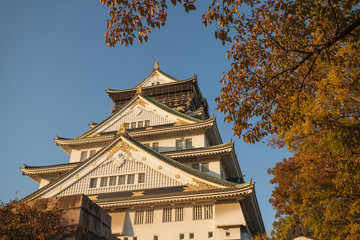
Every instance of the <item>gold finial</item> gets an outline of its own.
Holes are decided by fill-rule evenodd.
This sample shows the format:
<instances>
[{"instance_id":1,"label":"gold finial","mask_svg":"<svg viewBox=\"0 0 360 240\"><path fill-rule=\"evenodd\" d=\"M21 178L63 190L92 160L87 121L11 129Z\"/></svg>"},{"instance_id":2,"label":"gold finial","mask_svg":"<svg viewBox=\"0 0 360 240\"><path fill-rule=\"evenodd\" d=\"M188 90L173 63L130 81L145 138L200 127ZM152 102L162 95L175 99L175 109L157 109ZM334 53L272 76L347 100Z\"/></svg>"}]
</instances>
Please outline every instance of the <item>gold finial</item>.
<instances>
[{"instance_id":1,"label":"gold finial","mask_svg":"<svg viewBox=\"0 0 360 240\"><path fill-rule=\"evenodd\" d=\"M142 86L139 86L137 89L136 93L138 94L138 95L142 93Z\"/></svg>"},{"instance_id":2,"label":"gold finial","mask_svg":"<svg viewBox=\"0 0 360 240\"><path fill-rule=\"evenodd\" d=\"M159 69L159 65L158 60L157 60L154 67L154 70L158 70Z\"/></svg>"},{"instance_id":3,"label":"gold finial","mask_svg":"<svg viewBox=\"0 0 360 240\"><path fill-rule=\"evenodd\" d=\"M118 135L122 135L127 133L126 126L126 124L124 123L122 124L121 124L120 128L119 128L117 133Z\"/></svg>"}]
</instances>

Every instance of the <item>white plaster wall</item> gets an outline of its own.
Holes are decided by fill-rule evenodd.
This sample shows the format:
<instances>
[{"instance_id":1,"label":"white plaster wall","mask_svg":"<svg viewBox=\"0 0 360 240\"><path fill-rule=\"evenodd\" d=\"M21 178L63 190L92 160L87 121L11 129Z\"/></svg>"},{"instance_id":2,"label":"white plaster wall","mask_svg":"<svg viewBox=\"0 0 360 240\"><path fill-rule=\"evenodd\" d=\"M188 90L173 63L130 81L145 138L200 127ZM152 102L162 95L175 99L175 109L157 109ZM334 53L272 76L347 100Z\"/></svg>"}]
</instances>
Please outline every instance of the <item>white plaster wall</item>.
<instances>
[{"instance_id":1,"label":"white plaster wall","mask_svg":"<svg viewBox=\"0 0 360 240\"><path fill-rule=\"evenodd\" d=\"M200 148L205 146L205 137L203 133L199 133L195 134L180 134L176 136L157 138L143 140L139 141L143 144L150 144L150 148L151 147L153 142L158 142L159 144L159 152L175 151L176 149L176 140L180 139L183 140L183 149L185 149L185 139L188 138L192 138L192 148Z\"/></svg>"},{"instance_id":2,"label":"white plaster wall","mask_svg":"<svg viewBox=\"0 0 360 240\"><path fill-rule=\"evenodd\" d=\"M81 155L81 151L87 151L87 157L91 156L90 155L90 150L94 150L98 151L99 150L104 146L94 145L90 146L85 146L82 148L73 149L71 152L70 159L70 163L75 162L80 162Z\"/></svg>"},{"instance_id":3,"label":"white plaster wall","mask_svg":"<svg viewBox=\"0 0 360 240\"><path fill-rule=\"evenodd\" d=\"M123 240L127 238L132 240L135 235L138 240L153 240L155 235L157 235L159 240L175 240L180 239L179 236L182 232L185 240L190 240L189 235L191 232L195 236L191 240L201 240L208 239L212 240L237 239L241 239L241 234L240 227L224 228L217 228L215 225L215 214L213 219L205 220L193 220L193 205L184 205L184 220L180 222L169 222L163 223L162 220L163 208L155 207L154 210L154 222L151 224L134 224L135 214L136 209L127 211L127 216L125 222L124 236L118 237L118 238ZM208 232L213 232L213 237L208 238ZM230 236L225 236L227 231ZM177 205L175 206L165 206L175 208ZM173 220L175 218L173 210ZM240 211L239 214L243 214Z\"/></svg>"}]
</instances>

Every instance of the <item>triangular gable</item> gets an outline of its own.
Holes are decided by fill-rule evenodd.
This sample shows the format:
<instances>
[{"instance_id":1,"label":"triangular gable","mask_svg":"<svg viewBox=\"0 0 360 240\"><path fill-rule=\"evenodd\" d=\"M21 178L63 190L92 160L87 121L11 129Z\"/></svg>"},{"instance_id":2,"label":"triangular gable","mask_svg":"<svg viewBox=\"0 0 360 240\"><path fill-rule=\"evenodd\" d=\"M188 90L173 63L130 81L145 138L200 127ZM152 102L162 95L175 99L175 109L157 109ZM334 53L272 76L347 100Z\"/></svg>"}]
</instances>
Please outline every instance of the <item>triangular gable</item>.
<instances>
[{"instance_id":1,"label":"triangular gable","mask_svg":"<svg viewBox=\"0 0 360 240\"><path fill-rule=\"evenodd\" d=\"M150 75L148 76L142 81L133 88L144 87L146 87L159 85L164 84L177 82L180 81L176 79L163 72L158 69L154 69Z\"/></svg>"},{"instance_id":2,"label":"triangular gable","mask_svg":"<svg viewBox=\"0 0 360 240\"><path fill-rule=\"evenodd\" d=\"M128 136L122 135L116 139L106 147L101 150L95 155L82 163L59 178L25 198L25 200L34 199L40 197L50 197L80 193L93 194L103 193L103 191L101 187L90 190L90 178L96 178L125 175L145 173L145 177L145 181L148 179L148 184L129 184L125 187L114 187L113 192L126 191L135 191L141 189L162 187L185 186L191 190L233 187L234 184L211 176L200 172L161 154L153 151ZM111 187L107 186L105 191L108 192ZM154 178L158 180L158 183L153 182ZM146 174L150 174L149 179ZM99 180L97 184L101 184Z\"/></svg>"},{"instance_id":3,"label":"triangular gable","mask_svg":"<svg viewBox=\"0 0 360 240\"><path fill-rule=\"evenodd\" d=\"M113 114L95 127L77 138L78 139L89 137L93 137L103 133L117 131L123 123L129 123L129 129L131 129L131 123L133 122L137 124L141 120L144 128L145 126L145 120L150 122L149 126L155 126L171 124L180 125L190 124L198 122L202 122L202 120L196 119L181 113L162 104L146 96L140 94L135 97L119 111Z\"/></svg>"}]
</instances>

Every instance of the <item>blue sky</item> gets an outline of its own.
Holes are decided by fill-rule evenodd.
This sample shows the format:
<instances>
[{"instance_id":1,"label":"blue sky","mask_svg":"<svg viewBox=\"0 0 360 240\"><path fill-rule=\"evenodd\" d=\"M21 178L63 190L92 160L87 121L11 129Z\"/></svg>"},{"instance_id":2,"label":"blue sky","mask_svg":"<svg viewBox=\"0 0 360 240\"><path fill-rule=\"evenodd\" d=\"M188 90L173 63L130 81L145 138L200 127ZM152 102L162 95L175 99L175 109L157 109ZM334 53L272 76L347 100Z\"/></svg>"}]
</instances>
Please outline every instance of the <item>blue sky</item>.
<instances>
[{"instance_id":1,"label":"blue sky","mask_svg":"<svg viewBox=\"0 0 360 240\"><path fill-rule=\"evenodd\" d=\"M215 110L216 106L214 99L220 94L221 86L219 82L223 72L230 68L230 62L225 58L227 46L222 46L220 41L215 40L213 29L202 27L201 15L207 5L199 5L199 11L188 14L181 8L169 7L167 24L162 30L153 30L149 42L128 47L118 45L114 48L108 48L104 41L106 21L108 17L107 9L97 1L58 1L34 0L0 1L0 108L1 112L0 123L1 132L0 145L1 154L0 181L0 200L6 202L17 196L21 198L35 191L39 185L27 177L21 175L20 167L24 165L49 165L69 162L69 156L60 148L55 145L53 139L58 135L62 137L76 137L88 129L88 123L101 121L111 113L110 100L104 90L108 88L119 89L129 89L145 78L151 72L155 62L158 58L161 70L178 79L185 79L196 73L203 95L208 99L210 114L215 114L223 140L227 142L232 138L235 142L235 148L246 182L251 178L256 182L256 191L263 218L267 231L271 230L275 212L268 201L273 186L268 183L271 177L265 171L289 153L270 149L266 144L260 143L253 145L244 143L233 136L231 124L224 124L222 115Z\"/></svg>"}]
</instances>

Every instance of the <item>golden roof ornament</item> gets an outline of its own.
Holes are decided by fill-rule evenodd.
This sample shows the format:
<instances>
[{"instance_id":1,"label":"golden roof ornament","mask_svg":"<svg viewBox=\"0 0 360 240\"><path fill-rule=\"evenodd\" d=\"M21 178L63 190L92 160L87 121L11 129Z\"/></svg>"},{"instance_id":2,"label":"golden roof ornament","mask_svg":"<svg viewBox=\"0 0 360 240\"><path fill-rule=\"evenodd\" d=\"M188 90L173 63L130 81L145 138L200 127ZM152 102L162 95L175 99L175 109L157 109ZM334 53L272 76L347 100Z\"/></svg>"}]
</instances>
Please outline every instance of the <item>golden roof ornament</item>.
<instances>
[{"instance_id":1,"label":"golden roof ornament","mask_svg":"<svg viewBox=\"0 0 360 240\"><path fill-rule=\"evenodd\" d=\"M157 60L154 67L154 70L159 70L159 65L158 60Z\"/></svg>"},{"instance_id":2,"label":"golden roof ornament","mask_svg":"<svg viewBox=\"0 0 360 240\"><path fill-rule=\"evenodd\" d=\"M140 95L141 93L142 95L142 89L143 91L142 86L139 86L137 89L136 94Z\"/></svg>"},{"instance_id":3,"label":"golden roof ornament","mask_svg":"<svg viewBox=\"0 0 360 240\"><path fill-rule=\"evenodd\" d=\"M126 124L124 123L122 124L121 124L120 128L119 128L117 133L118 135L122 135L127 134Z\"/></svg>"}]
</instances>

